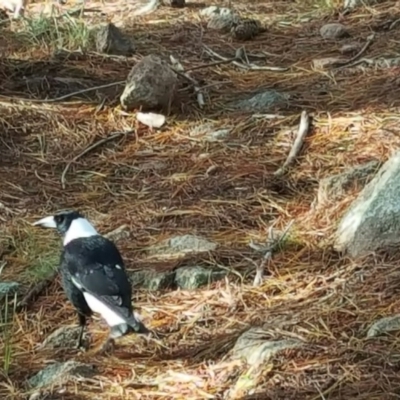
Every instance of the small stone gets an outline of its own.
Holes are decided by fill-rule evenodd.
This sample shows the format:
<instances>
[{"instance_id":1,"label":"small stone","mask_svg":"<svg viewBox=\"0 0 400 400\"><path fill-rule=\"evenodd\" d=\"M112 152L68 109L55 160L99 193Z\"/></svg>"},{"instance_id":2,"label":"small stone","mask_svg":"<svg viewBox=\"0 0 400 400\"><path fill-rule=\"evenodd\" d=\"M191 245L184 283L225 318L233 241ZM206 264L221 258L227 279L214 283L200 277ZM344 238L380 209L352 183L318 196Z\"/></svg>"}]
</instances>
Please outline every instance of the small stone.
<instances>
[{"instance_id":1,"label":"small stone","mask_svg":"<svg viewBox=\"0 0 400 400\"><path fill-rule=\"evenodd\" d=\"M214 124L210 123L206 123L195 127L189 132L189 136L196 138L201 138L209 142L213 142L225 139L229 134L231 130L230 128L222 129L216 129Z\"/></svg>"},{"instance_id":2,"label":"small stone","mask_svg":"<svg viewBox=\"0 0 400 400\"><path fill-rule=\"evenodd\" d=\"M241 40L250 40L257 36L262 30L260 21L253 19L242 19L232 27L231 32L232 36L236 39Z\"/></svg>"},{"instance_id":3,"label":"small stone","mask_svg":"<svg viewBox=\"0 0 400 400\"><path fill-rule=\"evenodd\" d=\"M7 296L10 298L12 296L19 290L20 286L20 284L16 282L0 282L0 300L1 300Z\"/></svg>"},{"instance_id":4,"label":"small stone","mask_svg":"<svg viewBox=\"0 0 400 400\"><path fill-rule=\"evenodd\" d=\"M99 53L104 53L112 55L132 56L135 51L135 47L132 40L124 35L118 27L111 23L107 23L96 28L96 48Z\"/></svg>"},{"instance_id":5,"label":"small stone","mask_svg":"<svg viewBox=\"0 0 400 400\"><path fill-rule=\"evenodd\" d=\"M314 69L323 69L331 66L337 63L339 63L345 61L344 59L337 57L325 57L327 58L314 59L312 60L312 64Z\"/></svg>"},{"instance_id":6,"label":"small stone","mask_svg":"<svg viewBox=\"0 0 400 400\"><path fill-rule=\"evenodd\" d=\"M212 251L217 248L217 244L213 243L202 237L187 234L187 235L176 236L165 240L158 244L154 246L150 249L149 254L163 256L169 256L173 257L185 255L191 253L199 253L203 252Z\"/></svg>"},{"instance_id":7,"label":"small stone","mask_svg":"<svg viewBox=\"0 0 400 400\"><path fill-rule=\"evenodd\" d=\"M251 98L239 101L234 104L233 103L234 107L245 111L260 112L264 112L273 107L287 102L289 98L289 95L281 93L277 91L273 90L269 90L253 95Z\"/></svg>"},{"instance_id":8,"label":"small stone","mask_svg":"<svg viewBox=\"0 0 400 400\"><path fill-rule=\"evenodd\" d=\"M178 287L185 290L189 290L196 289L200 287L221 279L226 275L226 271L217 271L207 268L200 266L188 266L176 269L175 281Z\"/></svg>"},{"instance_id":9,"label":"small stone","mask_svg":"<svg viewBox=\"0 0 400 400\"><path fill-rule=\"evenodd\" d=\"M41 349L46 348L52 349L59 348L75 348L78 340L81 328L78 326L62 326L49 335L42 343L40 346Z\"/></svg>"},{"instance_id":10,"label":"small stone","mask_svg":"<svg viewBox=\"0 0 400 400\"><path fill-rule=\"evenodd\" d=\"M375 337L388 332L400 330L400 315L397 315L393 316L387 317L380 319L374 323L372 325L369 329L367 335L368 338L373 337Z\"/></svg>"},{"instance_id":11,"label":"small stone","mask_svg":"<svg viewBox=\"0 0 400 400\"><path fill-rule=\"evenodd\" d=\"M65 362L57 362L47 367L40 371L35 375L28 380L28 384L33 388L39 388L51 385L57 383L64 383L72 378L81 377L89 377L93 376L95 372L94 367L89 365L74 361L69 361Z\"/></svg>"},{"instance_id":12,"label":"small stone","mask_svg":"<svg viewBox=\"0 0 400 400\"><path fill-rule=\"evenodd\" d=\"M361 46L360 45L356 43L351 43L353 44L347 44L343 45L340 49L340 53L344 55L347 55L357 53L361 48Z\"/></svg>"},{"instance_id":13,"label":"small stone","mask_svg":"<svg viewBox=\"0 0 400 400\"><path fill-rule=\"evenodd\" d=\"M253 366L257 366L268 361L268 359L280 351L286 349L297 348L303 345L302 341L294 339L274 340L269 340L270 335L261 328L255 327L246 331L238 338L232 351L232 358L244 358L249 365Z\"/></svg>"},{"instance_id":14,"label":"small stone","mask_svg":"<svg viewBox=\"0 0 400 400\"><path fill-rule=\"evenodd\" d=\"M338 39L351 36L350 35L345 26L339 23L330 23L322 26L320 30L320 35L325 39Z\"/></svg>"},{"instance_id":15,"label":"small stone","mask_svg":"<svg viewBox=\"0 0 400 400\"><path fill-rule=\"evenodd\" d=\"M131 110L135 108L151 109L160 108L169 109L176 93L176 89L178 84L178 80L176 75L167 64L160 57L153 55L145 57L133 67L127 78L127 82L120 99L122 107L126 110Z\"/></svg>"},{"instance_id":16,"label":"small stone","mask_svg":"<svg viewBox=\"0 0 400 400\"><path fill-rule=\"evenodd\" d=\"M133 286L134 287L139 287L147 289L153 291L157 291L166 289L171 288L175 286L175 271L164 271L160 272L144 270L139 271L135 271L129 275Z\"/></svg>"},{"instance_id":17,"label":"small stone","mask_svg":"<svg viewBox=\"0 0 400 400\"><path fill-rule=\"evenodd\" d=\"M319 204L325 203L327 201L335 201L344 196L349 189L357 183L360 184L365 184L366 180L379 168L380 162L376 160L349 169L342 173L325 178L320 181L317 195Z\"/></svg>"}]
</instances>

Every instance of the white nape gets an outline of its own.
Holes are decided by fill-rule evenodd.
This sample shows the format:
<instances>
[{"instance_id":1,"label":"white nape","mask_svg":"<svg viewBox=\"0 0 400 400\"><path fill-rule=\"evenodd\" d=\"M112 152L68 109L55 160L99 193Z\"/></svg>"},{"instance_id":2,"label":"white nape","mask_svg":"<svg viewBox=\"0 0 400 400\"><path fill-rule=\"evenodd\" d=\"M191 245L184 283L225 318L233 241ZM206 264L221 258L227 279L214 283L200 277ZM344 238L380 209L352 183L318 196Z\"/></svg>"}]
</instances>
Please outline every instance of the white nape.
<instances>
[{"instance_id":1,"label":"white nape","mask_svg":"<svg viewBox=\"0 0 400 400\"><path fill-rule=\"evenodd\" d=\"M122 324L126 324L126 321L107 306L92 295L90 293L84 292L84 297L92 311L98 313L106 320L107 324L111 327L116 326Z\"/></svg>"},{"instance_id":2,"label":"white nape","mask_svg":"<svg viewBox=\"0 0 400 400\"><path fill-rule=\"evenodd\" d=\"M72 221L70 226L68 230L65 235L63 242L64 246L74 239L76 239L98 235L98 233L94 227L90 223L87 219L83 218L77 218Z\"/></svg>"}]
</instances>

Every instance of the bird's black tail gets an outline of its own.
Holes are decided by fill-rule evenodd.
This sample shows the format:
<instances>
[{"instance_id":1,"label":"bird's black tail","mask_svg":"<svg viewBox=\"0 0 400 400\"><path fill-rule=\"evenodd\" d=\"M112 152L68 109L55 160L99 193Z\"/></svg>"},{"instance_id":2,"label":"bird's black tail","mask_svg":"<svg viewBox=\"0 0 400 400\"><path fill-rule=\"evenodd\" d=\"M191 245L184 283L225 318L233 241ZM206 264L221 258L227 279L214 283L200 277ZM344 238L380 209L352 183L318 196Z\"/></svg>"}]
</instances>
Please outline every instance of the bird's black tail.
<instances>
[{"instance_id":1,"label":"bird's black tail","mask_svg":"<svg viewBox=\"0 0 400 400\"><path fill-rule=\"evenodd\" d=\"M136 315L132 315L130 318L126 319L126 322L129 326L129 331L133 333L145 334L147 335L151 333L152 332L148 329L146 327L139 319L134 316Z\"/></svg>"}]
</instances>

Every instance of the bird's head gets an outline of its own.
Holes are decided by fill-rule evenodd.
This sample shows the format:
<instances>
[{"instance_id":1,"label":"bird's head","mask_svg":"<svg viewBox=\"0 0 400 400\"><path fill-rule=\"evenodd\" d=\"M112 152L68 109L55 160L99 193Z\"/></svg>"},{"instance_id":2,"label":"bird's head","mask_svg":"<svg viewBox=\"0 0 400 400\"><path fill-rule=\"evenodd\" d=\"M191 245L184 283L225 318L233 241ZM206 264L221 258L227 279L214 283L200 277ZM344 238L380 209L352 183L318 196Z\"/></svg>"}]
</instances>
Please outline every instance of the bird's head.
<instances>
[{"instance_id":1,"label":"bird's head","mask_svg":"<svg viewBox=\"0 0 400 400\"><path fill-rule=\"evenodd\" d=\"M89 221L79 212L72 210L65 211L61 211L54 215L45 217L33 223L33 226L38 226L48 228L55 228L63 238L63 244L65 245L75 239L98 235L98 233Z\"/></svg>"}]
</instances>

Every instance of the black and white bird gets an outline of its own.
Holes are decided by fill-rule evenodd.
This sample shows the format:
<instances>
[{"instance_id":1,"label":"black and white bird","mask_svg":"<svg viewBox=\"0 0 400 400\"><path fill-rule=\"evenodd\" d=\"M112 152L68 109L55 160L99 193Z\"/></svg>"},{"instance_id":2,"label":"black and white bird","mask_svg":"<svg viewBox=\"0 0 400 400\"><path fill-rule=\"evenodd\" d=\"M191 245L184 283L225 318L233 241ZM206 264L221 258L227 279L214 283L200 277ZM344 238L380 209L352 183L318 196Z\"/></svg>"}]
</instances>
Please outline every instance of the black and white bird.
<instances>
[{"instance_id":1,"label":"black and white bird","mask_svg":"<svg viewBox=\"0 0 400 400\"><path fill-rule=\"evenodd\" d=\"M60 260L60 268L62 285L68 298L77 310L79 322L81 328L77 345L79 349L82 345L82 340L87 318L91 317L93 313L98 313L105 319L110 328L110 334L103 348L105 350L114 343L114 339L133 332L145 334L151 333L134 313L131 300L132 290L120 252L112 241L100 235L92 225L83 215L76 211L63 211L53 216L49 216L37 221L32 225L56 229L63 239L63 249Z\"/></svg>"}]
</instances>

